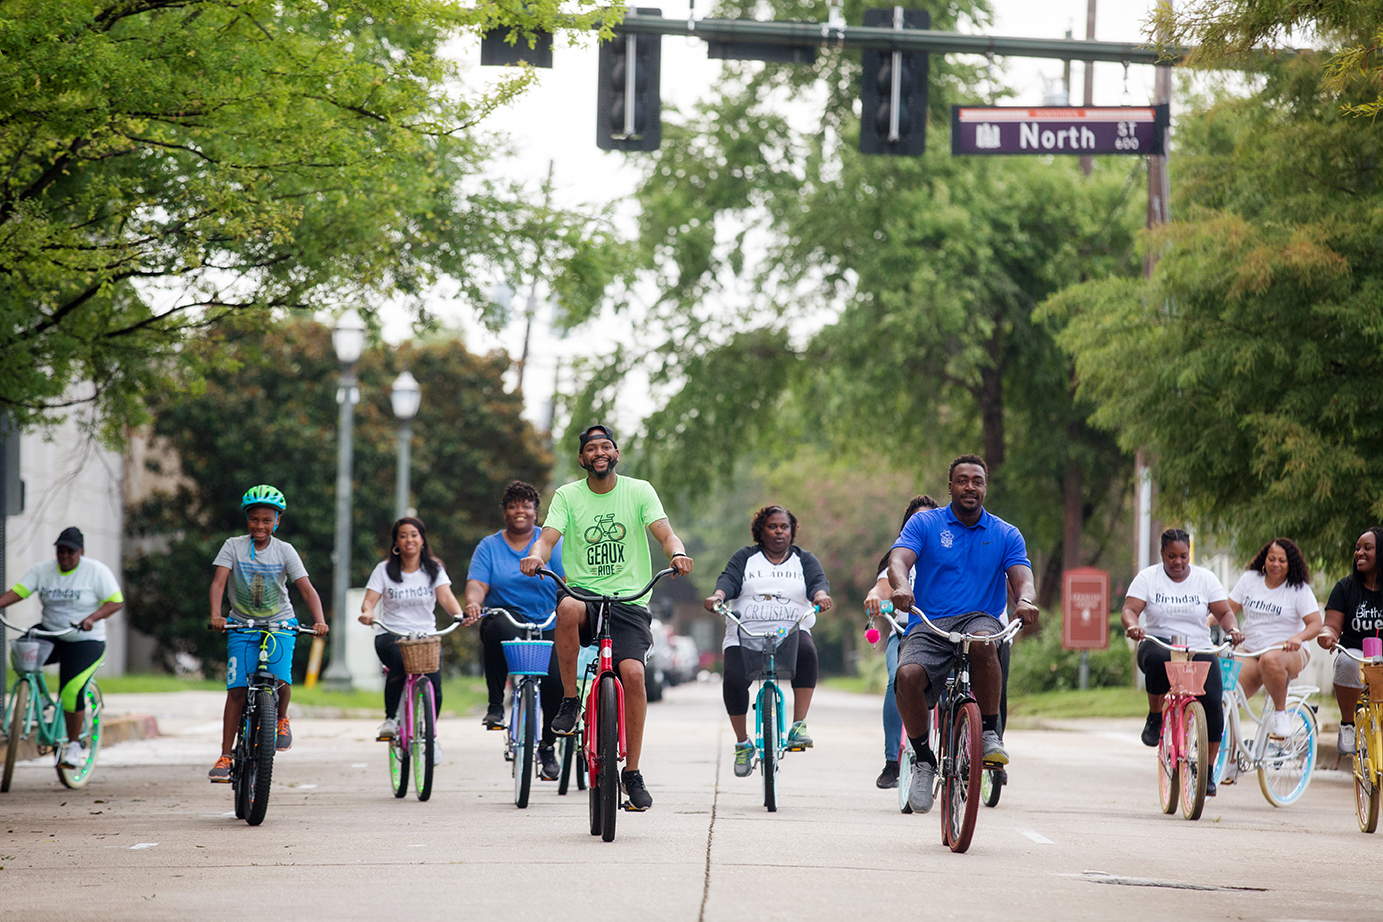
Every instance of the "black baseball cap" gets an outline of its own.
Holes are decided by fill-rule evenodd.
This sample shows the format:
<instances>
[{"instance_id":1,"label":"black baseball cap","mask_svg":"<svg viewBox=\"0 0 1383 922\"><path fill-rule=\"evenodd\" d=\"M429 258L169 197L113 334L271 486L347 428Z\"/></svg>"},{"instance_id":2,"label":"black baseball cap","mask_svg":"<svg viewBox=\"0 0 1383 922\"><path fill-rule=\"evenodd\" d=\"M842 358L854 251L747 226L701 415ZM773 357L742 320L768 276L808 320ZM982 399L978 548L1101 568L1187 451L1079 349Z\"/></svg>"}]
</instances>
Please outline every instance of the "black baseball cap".
<instances>
[{"instance_id":1,"label":"black baseball cap","mask_svg":"<svg viewBox=\"0 0 1383 922\"><path fill-rule=\"evenodd\" d=\"M579 444L578 451L583 450L586 445L591 441L597 439L608 439L616 449L618 447L613 432L608 426L601 424L596 424L589 427L581 432L579 436Z\"/></svg>"},{"instance_id":2,"label":"black baseball cap","mask_svg":"<svg viewBox=\"0 0 1383 922\"><path fill-rule=\"evenodd\" d=\"M54 546L59 547L65 547L76 550L84 550L84 537L81 531L75 526L69 526L62 531L56 541Z\"/></svg>"}]
</instances>

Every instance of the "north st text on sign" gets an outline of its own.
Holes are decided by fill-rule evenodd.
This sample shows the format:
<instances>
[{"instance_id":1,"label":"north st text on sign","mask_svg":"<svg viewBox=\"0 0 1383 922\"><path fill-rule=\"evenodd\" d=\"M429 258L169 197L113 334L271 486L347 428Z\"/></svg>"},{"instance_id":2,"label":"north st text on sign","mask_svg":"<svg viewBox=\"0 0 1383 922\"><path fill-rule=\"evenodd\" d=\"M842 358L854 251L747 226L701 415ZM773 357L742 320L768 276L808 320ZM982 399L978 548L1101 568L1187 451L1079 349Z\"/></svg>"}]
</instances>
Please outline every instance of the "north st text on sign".
<instances>
[{"instance_id":1,"label":"north st text on sign","mask_svg":"<svg viewBox=\"0 0 1383 922\"><path fill-rule=\"evenodd\" d=\"M1169 122L1169 105L1138 107L986 107L952 106L952 155L998 154L1011 155L1063 154L1076 155L1126 154L1143 156L1164 154L1166 128Z\"/></svg>"}]
</instances>

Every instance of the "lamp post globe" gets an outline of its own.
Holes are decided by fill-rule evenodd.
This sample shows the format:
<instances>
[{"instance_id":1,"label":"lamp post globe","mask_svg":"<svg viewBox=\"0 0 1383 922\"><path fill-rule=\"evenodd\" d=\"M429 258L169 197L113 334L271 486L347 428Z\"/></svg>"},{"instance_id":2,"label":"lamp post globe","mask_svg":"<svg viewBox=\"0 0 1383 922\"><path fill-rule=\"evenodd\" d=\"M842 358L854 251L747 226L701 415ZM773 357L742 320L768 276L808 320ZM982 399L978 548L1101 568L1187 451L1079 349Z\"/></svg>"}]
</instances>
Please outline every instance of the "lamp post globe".
<instances>
[{"instance_id":1,"label":"lamp post globe","mask_svg":"<svg viewBox=\"0 0 1383 922\"><path fill-rule=\"evenodd\" d=\"M358 360L364 349L367 329L366 324L357 311L352 308L344 312L337 320L332 331L333 347L340 362L345 365L352 365Z\"/></svg>"},{"instance_id":2,"label":"lamp post globe","mask_svg":"<svg viewBox=\"0 0 1383 922\"><path fill-rule=\"evenodd\" d=\"M399 422L397 452L395 519L400 519L408 514L408 502L410 490L411 440L411 424L420 406L421 394L419 384L411 373L405 370L398 375L393 384L390 397L393 410Z\"/></svg>"}]
</instances>

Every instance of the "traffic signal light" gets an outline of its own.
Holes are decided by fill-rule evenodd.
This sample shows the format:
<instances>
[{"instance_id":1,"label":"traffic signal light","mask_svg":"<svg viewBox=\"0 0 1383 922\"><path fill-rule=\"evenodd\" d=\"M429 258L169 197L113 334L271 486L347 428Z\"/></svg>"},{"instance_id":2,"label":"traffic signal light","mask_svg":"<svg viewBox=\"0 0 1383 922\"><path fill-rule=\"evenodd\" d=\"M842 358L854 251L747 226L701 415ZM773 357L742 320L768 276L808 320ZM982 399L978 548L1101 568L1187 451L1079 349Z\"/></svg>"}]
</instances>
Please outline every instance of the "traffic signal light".
<instances>
[{"instance_id":1,"label":"traffic signal light","mask_svg":"<svg viewBox=\"0 0 1383 922\"><path fill-rule=\"evenodd\" d=\"M602 150L649 151L659 149L661 138L660 97L660 62L661 36L654 34L617 33L613 39L599 46L597 145ZM661 8L637 8L639 15L661 16Z\"/></svg>"},{"instance_id":2,"label":"traffic signal light","mask_svg":"<svg viewBox=\"0 0 1383 922\"><path fill-rule=\"evenodd\" d=\"M861 153L906 156L916 156L924 153L928 103L928 82L929 56L923 52L891 51L867 48L862 50L862 111L859 149ZM895 7L890 9L869 9L865 11L863 25L869 27L929 29L928 11Z\"/></svg>"}]
</instances>

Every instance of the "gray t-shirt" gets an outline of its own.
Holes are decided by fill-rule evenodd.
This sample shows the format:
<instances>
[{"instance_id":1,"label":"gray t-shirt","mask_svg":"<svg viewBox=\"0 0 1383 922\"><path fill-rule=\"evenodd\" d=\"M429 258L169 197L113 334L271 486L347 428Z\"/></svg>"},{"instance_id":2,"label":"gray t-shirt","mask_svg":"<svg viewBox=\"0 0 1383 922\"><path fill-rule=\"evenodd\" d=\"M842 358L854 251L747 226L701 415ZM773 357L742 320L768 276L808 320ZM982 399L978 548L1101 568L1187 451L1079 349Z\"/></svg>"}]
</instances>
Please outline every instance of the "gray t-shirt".
<instances>
[{"instance_id":1,"label":"gray t-shirt","mask_svg":"<svg viewBox=\"0 0 1383 922\"><path fill-rule=\"evenodd\" d=\"M290 544L273 537L263 550L255 549L250 535L227 538L214 560L214 565L227 567L231 572L227 585L227 595L234 612L241 616L278 623L293 618L294 614L288 593L288 583L309 575L299 556Z\"/></svg>"}]
</instances>

